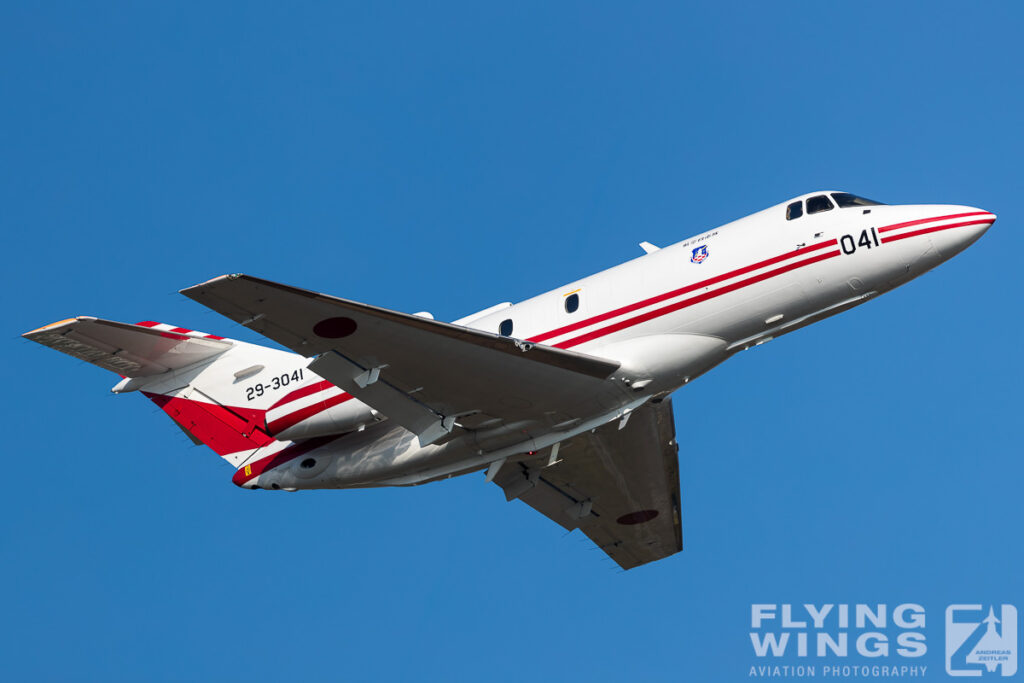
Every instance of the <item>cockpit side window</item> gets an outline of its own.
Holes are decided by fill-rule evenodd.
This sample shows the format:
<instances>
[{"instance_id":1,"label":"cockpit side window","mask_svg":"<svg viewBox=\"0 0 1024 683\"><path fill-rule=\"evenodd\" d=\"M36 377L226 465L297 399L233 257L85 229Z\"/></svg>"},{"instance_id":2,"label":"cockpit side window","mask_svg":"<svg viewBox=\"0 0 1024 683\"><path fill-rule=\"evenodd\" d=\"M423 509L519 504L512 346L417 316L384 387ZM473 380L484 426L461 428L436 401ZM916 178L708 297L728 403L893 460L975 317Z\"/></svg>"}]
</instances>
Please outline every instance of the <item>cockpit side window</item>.
<instances>
[{"instance_id":1,"label":"cockpit side window","mask_svg":"<svg viewBox=\"0 0 1024 683\"><path fill-rule=\"evenodd\" d=\"M801 217L803 214L802 201L797 201L788 205L786 211L786 220L792 220Z\"/></svg>"},{"instance_id":2,"label":"cockpit side window","mask_svg":"<svg viewBox=\"0 0 1024 683\"><path fill-rule=\"evenodd\" d=\"M832 193L832 197L840 208L883 205L882 203L861 197L848 193Z\"/></svg>"},{"instance_id":3,"label":"cockpit side window","mask_svg":"<svg viewBox=\"0 0 1024 683\"><path fill-rule=\"evenodd\" d=\"M807 199L807 214L813 214L830 210L834 208L832 203L827 195L818 195Z\"/></svg>"}]
</instances>

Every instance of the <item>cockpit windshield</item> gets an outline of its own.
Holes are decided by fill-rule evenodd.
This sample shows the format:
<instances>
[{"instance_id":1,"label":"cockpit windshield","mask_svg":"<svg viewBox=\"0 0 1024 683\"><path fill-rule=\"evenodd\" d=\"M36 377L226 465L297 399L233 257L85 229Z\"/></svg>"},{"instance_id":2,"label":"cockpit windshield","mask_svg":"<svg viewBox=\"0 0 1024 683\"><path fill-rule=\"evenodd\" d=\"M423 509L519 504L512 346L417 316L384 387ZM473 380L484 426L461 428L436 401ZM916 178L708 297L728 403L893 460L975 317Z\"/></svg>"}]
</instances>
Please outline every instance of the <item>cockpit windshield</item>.
<instances>
[{"instance_id":1,"label":"cockpit windshield","mask_svg":"<svg viewBox=\"0 0 1024 683\"><path fill-rule=\"evenodd\" d=\"M848 193L840 193L832 193L832 197L840 208L845 208L882 205L882 203L861 197Z\"/></svg>"}]
</instances>

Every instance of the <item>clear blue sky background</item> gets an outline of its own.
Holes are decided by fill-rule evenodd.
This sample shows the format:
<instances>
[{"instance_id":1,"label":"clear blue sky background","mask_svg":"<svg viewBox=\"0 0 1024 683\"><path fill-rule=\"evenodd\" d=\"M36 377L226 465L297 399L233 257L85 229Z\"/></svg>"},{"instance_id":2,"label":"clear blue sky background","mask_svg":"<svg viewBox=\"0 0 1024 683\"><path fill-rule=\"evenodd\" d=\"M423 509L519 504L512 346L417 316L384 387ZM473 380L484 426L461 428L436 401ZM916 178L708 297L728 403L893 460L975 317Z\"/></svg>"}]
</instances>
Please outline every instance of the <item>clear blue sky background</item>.
<instances>
[{"instance_id":1,"label":"clear blue sky background","mask_svg":"<svg viewBox=\"0 0 1024 683\"><path fill-rule=\"evenodd\" d=\"M748 633L751 602L919 602L928 609L928 654L919 662L940 677L943 609L951 602L1002 601L1024 607L1021 483L1021 169L1024 98L1019 3L661 5L589 3L481 3L6 4L0 12L0 218L3 236L5 484L0 501L0 651L9 680L743 680L753 659ZM127 321L154 319L256 342L258 337L177 294L179 288L236 270L410 312L426 310L448 320L504 300L518 300L638 255L638 240L668 243L823 186L841 188L893 203L964 203L995 211L1000 221L978 244L929 275L861 308L739 356L676 395L686 550L670 559L623 574L589 544L473 476L413 489L277 494L242 491L230 484L231 469L209 450L191 445L166 417L141 397L108 394L117 377L21 340L20 332L79 313Z\"/></svg>"}]
</instances>

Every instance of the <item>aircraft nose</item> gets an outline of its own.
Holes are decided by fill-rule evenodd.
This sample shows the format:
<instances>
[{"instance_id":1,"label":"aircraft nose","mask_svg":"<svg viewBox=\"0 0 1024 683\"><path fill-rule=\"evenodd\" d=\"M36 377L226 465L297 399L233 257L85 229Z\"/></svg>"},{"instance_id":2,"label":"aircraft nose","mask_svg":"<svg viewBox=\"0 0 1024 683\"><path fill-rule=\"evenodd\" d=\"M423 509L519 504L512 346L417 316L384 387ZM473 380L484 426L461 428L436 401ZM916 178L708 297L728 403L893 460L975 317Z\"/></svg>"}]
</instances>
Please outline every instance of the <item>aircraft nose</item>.
<instances>
[{"instance_id":1,"label":"aircraft nose","mask_svg":"<svg viewBox=\"0 0 1024 683\"><path fill-rule=\"evenodd\" d=\"M964 230L959 236L964 243L962 248L965 248L974 242L979 238L990 228L997 218L996 214L976 207L965 207L965 213L969 215L964 216Z\"/></svg>"},{"instance_id":2,"label":"aircraft nose","mask_svg":"<svg viewBox=\"0 0 1024 683\"><path fill-rule=\"evenodd\" d=\"M979 230L978 235L983 234L994 223L998 216L992 212L991 212L975 207L966 207L969 211L971 213L975 214L978 221L979 221L978 230Z\"/></svg>"},{"instance_id":3,"label":"aircraft nose","mask_svg":"<svg viewBox=\"0 0 1024 683\"><path fill-rule=\"evenodd\" d=\"M952 214L944 216L940 222L926 229L930 232L929 236L933 245L945 260L961 252L978 240L991 226L997 218L994 213L979 208L968 206L957 206Z\"/></svg>"}]
</instances>

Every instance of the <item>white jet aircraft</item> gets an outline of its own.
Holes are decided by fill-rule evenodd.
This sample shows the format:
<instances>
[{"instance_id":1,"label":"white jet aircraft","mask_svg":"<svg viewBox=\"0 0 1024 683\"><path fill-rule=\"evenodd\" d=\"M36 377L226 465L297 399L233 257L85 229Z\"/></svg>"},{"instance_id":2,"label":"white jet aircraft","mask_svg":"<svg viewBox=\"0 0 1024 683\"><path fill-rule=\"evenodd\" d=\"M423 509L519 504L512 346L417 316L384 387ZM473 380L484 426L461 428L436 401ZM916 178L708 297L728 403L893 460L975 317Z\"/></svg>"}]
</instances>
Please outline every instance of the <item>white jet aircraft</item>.
<instances>
[{"instance_id":1,"label":"white jet aircraft","mask_svg":"<svg viewBox=\"0 0 1024 683\"><path fill-rule=\"evenodd\" d=\"M159 406L197 443L205 443L237 469L232 481L242 488L287 490L417 485L481 470L512 499L519 499L570 530L579 528L625 570L682 550L678 462L669 394L737 353L860 304L913 279L973 244L997 218L986 210L954 205L883 205L844 192L810 193L662 249L641 242L646 255L514 305L506 302L448 324L425 314L409 315L239 274L226 275L181 291L185 295L288 348L292 353L153 322L133 325L81 316L27 332L24 337L120 374L115 394L139 390Z\"/></svg>"}]
</instances>

